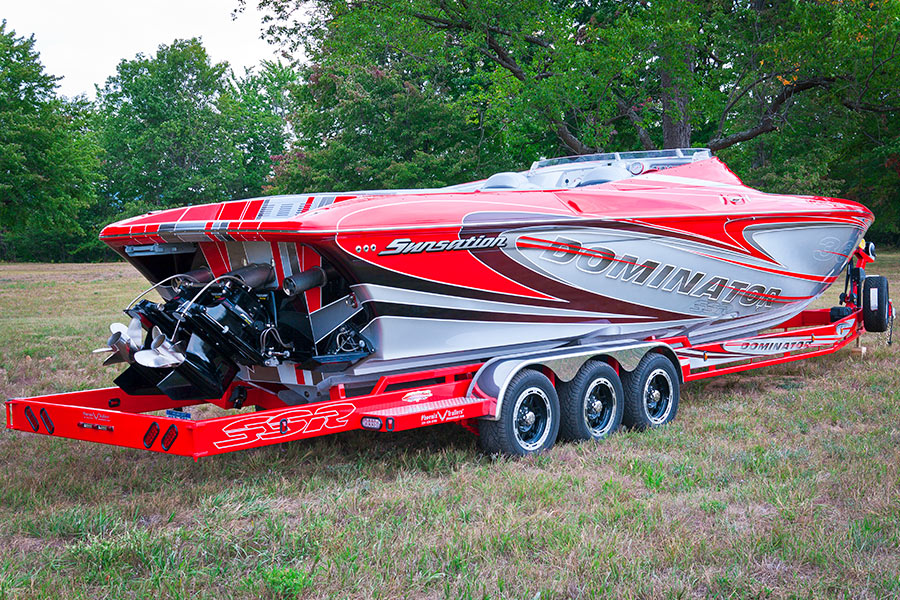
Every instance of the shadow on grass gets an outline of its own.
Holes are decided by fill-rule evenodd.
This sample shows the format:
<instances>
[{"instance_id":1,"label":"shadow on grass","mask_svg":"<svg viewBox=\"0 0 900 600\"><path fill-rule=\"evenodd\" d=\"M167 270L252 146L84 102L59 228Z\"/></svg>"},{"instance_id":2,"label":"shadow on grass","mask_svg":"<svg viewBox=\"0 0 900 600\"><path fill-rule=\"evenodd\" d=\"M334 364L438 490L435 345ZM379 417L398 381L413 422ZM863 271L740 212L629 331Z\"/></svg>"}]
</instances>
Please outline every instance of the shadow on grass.
<instances>
[{"instance_id":1,"label":"shadow on grass","mask_svg":"<svg viewBox=\"0 0 900 600\"><path fill-rule=\"evenodd\" d=\"M843 369L852 368L852 359L846 349L833 354L827 355L720 376L716 376L691 382L684 387L683 395L691 404L702 405L716 403L723 395L740 396L755 396L779 390L792 389L801 390L818 380L830 378L840 374Z\"/></svg>"},{"instance_id":2,"label":"shadow on grass","mask_svg":"<svg viewBox=\"0 0 900 600\"><path fill-rule=\"evenodd\" d=\"M273 493L293 493L359 480L391 481L402 475L445 475L466 464L476 464L486 460L478 450L476 437L454 423L392 434L355 431L193 460L189 458L20 433L6 430L0 436L0 460L9 466L8 475L0 491L0 502L10 508L24 508L37 505L52 506L60 503L101 502L111 496L151 494L163 494L169 498L192 502L213 490L239 482L271 488Z\"/></svg>"}]
</instances>

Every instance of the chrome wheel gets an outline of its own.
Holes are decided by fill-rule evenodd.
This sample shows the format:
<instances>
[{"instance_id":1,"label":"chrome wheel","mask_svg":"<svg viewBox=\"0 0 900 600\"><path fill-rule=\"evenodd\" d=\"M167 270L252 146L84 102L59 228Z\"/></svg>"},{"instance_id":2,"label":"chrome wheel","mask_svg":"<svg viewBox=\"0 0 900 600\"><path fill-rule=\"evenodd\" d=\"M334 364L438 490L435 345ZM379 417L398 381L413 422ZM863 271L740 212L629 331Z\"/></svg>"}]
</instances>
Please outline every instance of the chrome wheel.
<instances>
[{"instance_id":1,"label":"chrome wheel","mask_svg":"<svg viewBox=\"0 0 900 600\"><path fill-rule=\"evenodd\" d=\"M551 413L551 405L549 397L542 389L533 386L527 388L517 397L513 411L514 419L513 428L516 439L523 449L530 452L541 448L545 442L550 430L548 426L548 419Z\"/></svg>"},{"instance_id":2,"label":"chrome wheel","mask_svg":"<svg viewBox=\"0 0 900 600\"><path fill-rule=\"evenodd\" d=\"M560 407L557 393L549 378L542 373L529 369L522 369L511 378L500 398L501 403L495 420L485 419L479 423L479 442L483 449L491 454L500 453L512 456L523 456L544 451L553 446L556 441L560 425Z\"/></svg>"},{"instance_id":3,"label":"chrome wheel","mask_svg":"<svg viewBox=\"0 0 900 600\"><path fill-rule=\"evenodd\" d=\"M647 417L653 425L658 425L666 422L672 407L672 401L675 388L668 372L660 367L652 371L647 378L643 392L643 402Z\"/></svg>"},{"instance_id":4,"label":"chrome wheel","mask_svg":"<svg viewBox=\"0 0 900 600\"><path fill-rule=\"evenodd\" d=\"M593 436L597 438L604 436L612 429L617 408L618 398L613 383L605 378L598 378L591 382L583 399L583 416L585 424Z\"/></svg>"}]
</instances>

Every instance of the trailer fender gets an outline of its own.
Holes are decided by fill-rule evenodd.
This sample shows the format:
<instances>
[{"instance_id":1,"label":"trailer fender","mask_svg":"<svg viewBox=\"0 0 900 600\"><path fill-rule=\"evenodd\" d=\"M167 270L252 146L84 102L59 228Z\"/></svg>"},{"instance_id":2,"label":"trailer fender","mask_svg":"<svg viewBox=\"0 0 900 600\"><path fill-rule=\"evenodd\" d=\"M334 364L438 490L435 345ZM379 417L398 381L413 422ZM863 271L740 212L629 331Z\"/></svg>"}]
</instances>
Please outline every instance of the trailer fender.
<instances>
[{"instance_id":1,"label":"trailer fender","mask_svg":"<svg viewBox=\"0 0 900 600\"><path fill-rule=\"evenodd\" d=\"M486 415L485 419L496 420L501 410L504 396L509 383L515 374L526 368L535 368L543 371L548 370L553 373L554 377L565 382L571 381L586 362L592 359L613 359L622 370L633 371L648 352L659 352L671 360L680 376L682 371L679 361L671 347L663 342L637 342L629 344L609 345L592 345L561 348L494 358L485 363L475 375L469 388L468 395L473 397L492 398L497 400L495 411L492 415Z\"/></svg>"}]
</instances>

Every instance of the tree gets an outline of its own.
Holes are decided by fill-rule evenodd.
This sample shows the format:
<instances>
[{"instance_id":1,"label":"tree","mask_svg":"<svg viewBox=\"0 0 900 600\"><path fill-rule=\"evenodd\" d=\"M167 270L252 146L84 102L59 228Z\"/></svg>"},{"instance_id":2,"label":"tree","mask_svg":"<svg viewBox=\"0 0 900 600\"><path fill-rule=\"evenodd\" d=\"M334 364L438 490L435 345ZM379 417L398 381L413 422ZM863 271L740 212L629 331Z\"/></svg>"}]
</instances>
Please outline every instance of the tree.
<instances>
[{"instance_id":1,"label":"tree","mask_svg":"<svg viewBox=\"0 0 900 600\"><path fill-rule=\"evenodd\" d=\"M240 189L234 189L232 193L238 196L254 195L268 190L275 158L283 153L291 137L290 118L297 109L295 99L290 90L299 83L299 75L297 71L278 62L264 61L257 72L248 72L242 79L232 78L228 92L221 97L218 108L226 118L227 135L242 157L238 179L241 183Z\"/></svg>"},{"instance_id":2,"label":"tree","mask_svg":"<svg viewBox=\"0 0 900 600\"><path fill-rule=\"evenodd\" d=\"M295 89L298 108L292 119L296 140L291 152L278 157L273 182L275 191L286 193L314 191L393 188L436 187L478 178L486 165L513 168L519 160L506 160L498 152L498 132L486 127L482 115L448 96L446 83L437 72L427 79L413 77L399 69L347 65L309 68L305 73L305 84Z\"/></svg>"},{"instance_id":3,"label":"tree","mask_svg":"<svg viewBox=\"0 0 900 600\"><path fill-rule=\"evenodd\" d=\"M595 0L580 2L549 0L385 0L364 3L341 0L256 0L255 4L269 15L265 37L292 50L301 49L323 71L349 64L395 72L407 80L430 80L430 71L466 82L446 90L445 101L482 118L484 130L500 132L504 144L494 153L504 164L517 148L528 148L531 156L705 145L720 153L749 183L761 183L769 190L845 193L882 211L874 230L876 235L899 235L891 216L900 214L899 144L896 124L900 101L900 3L889 0Z\"/></svg>"},{"instance_id":4,"label":"tree","mask_svg":"<svg viewBox=\"0 0 900 600\"><path fill-rule=\"evenodd\" d=\"M115 73L97 93L102 122L102 142L107 151L105 170L107 177L106 193L113 203L129 211L168 207L178 203L201 203L228 199L230 189L236 184L236 156L225 142L225 120L216 105L227 88L228 65L224 63L212 64L199 40L175 40L171 46L162 45L152 59L139 53L134 60L121 60Z\"/></svg>"},{"instance_id":5,"label":"tree","mask_svg":"<svg viewBox=\"0 0 900 600\"><path fill-rule=\"evenodd\" d=\"M242 79L235 79L225 62L213 64L199 40L191 39L160 46L155 57L137 55L134 59L121 61L116 72L98 92L103 145L106 149L106 193L111 207L126 214L179 205L222 201L259 194L271 170L271 156L282 153L287 134L281 111L285 110L278 87L289 84L290 72L277 64L264 65L261 75L249 73Z\"/></svg>"},{"instance_id":6,"label":"tree","mask_svg":"<svg viewBox=\"0 0 900 600\"><path fill-rule=\"evenodd\" d=\"M900 5L891 1L683 0L596 0L589 2L482 0L389 0L367 3L348 3L343 0L257 0L270 14L269 36L274 41L301 43L316 60L331 58L364 64L379 53L388 63L397 55L410 54L464 68L474 55L482 57L484 70L493 73L492 98L554 132L569 152L584 153L638 139L645 148L687 146L695 142L719 150L777 130L791 108L808 97L827 95L833 102L853 111L896 111L900 100L895 84L898 74L897 41L900 36ZM312 14L312 19L296 19L297 11Z\"/></svg>"},{"instance_id":7,"label":"tree","mask_svg":"<svg viewBox=\"0 0 900 600\"><path fill-rule=\"evenodd\" d=\"M3 20L0 24L0 256L12 259L60 260L65 258L65 249L82 238L86 234L80 223L83 212L95 203L100 149L87 127L89 111L84 100L64 101L55 96L57 78L45 73L34 46L34 37L18 37Z\"/></svg>"}]
</instances>

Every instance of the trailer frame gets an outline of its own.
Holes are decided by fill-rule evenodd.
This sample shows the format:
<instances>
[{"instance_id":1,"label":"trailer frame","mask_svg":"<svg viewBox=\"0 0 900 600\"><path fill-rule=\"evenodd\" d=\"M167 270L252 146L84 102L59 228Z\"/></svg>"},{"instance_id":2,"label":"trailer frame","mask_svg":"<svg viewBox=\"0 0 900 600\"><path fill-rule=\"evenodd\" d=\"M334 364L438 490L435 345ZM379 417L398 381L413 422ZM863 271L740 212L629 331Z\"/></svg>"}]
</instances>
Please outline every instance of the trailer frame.
<instances>
[{"instance_id":1,"label":"trailer frame","mask_svg":"<svg viewBox=\"0 0 900 600\"><path fill-rule=\"evenodd\" d=\"M235 381L222 397L208 402L222 409L243 411L204 419L182 418L187 415L182 409L200 405L203 401L174 401L164 395L133 396L116 387L12 399L6 401L7 429L197 458L359 429L384 432L396 432L443 423L458 422L473 430L479 419L496 419L499 408L498 398L484 392L477 382L487 363L472 363L382 376L369 394L350 396L342 383L331 388L328 400L291 406L280 400L275 391L246 381ZM831 323L828 309L806 310L780 326L780 330L742 339L692 346L686 337L652 340L638 345L644 353L669 351L676 356L682 383L835 353L859 337L862 327L862 308L856 308L849 316ZM555 357L542 353L532 356L504 357L500 360L517 360L517 368L542 368L561 381L569 381L577 370L570 362L562 369L559 361L577 356L582 363L593 358L607 360L618 369L635 368L615 358L624 351L635 348L635 344L571 349ZM720 362L730 348L730 364Z\"/></svg>"},{"instance_id":2,"label":"trailer frame","mask_svg":"<svg viewBox=\"0 0 900 600\"><path fill-rule=\"evenodd\" d=\"M609 363L617 373L632 371L648 353L661 353L671 361L683 383L831 354L858 339L865 327L860 292L865 266L874 259L874 250L860 247L854 251L842 300L844 315L836 319L831 309L807 309L776 327L754 336L692 346L688 336L641 340L618 344L581 345L498 357L485 361L383 375L364 394L340 384L329 387L327 400L291 405L278 396L278 388L240 379L233 382L219 399L176 401L165 395L132 395L113 387L6 400L7 429L197 458L359 429L390 433L454 421L477 434L479 420L498 420L509 379L526 368L545 373L553 383L570 381L584 364L593 359ZM196 420L183 409L207 403L233 413Z\"/></svg>"}]
</instances>

